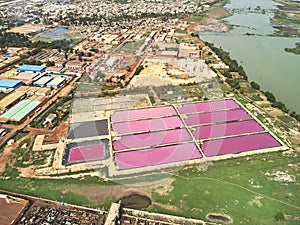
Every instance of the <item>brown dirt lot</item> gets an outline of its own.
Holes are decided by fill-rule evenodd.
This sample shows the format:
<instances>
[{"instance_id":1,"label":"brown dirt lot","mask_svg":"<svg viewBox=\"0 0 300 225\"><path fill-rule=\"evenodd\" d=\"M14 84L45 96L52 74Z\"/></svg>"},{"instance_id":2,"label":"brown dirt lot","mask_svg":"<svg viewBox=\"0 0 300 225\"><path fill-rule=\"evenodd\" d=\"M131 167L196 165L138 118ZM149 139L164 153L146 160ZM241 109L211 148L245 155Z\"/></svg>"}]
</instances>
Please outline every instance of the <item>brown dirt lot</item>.
<instances>
[{"instance_id":1,"label":"brown dirt lot","mask_svg":"<svg viewBox=\"0 0 300 225\"><path fill-rule=\"evenodd\" d=\"M218 19L230 16L229 12L226 10L222 8L215 8L213 9L208 12L207 13L208 17L212 19Z\"/></svg>"},{"instance_id":2,"label":"brown dirt lot","mask_svg":"<svg viewBox=\"0 0 300 225\"><path fill-rule=\"evenodd\" d=\"M171 185L173 181L170 177L161 181L160 183L146 184L138 186L127 186L123 185L107 186L71 186L67 187L65 191L70 191L76 194L82 195L86 197L93 202L103 202L106 198L110 197L114 197L116 199L122 198L122 197L130 195L134 193L146 196L151 198L151 192L156 192L159 194L164 194L172 189Z\"/></svg>"}]
</instances>

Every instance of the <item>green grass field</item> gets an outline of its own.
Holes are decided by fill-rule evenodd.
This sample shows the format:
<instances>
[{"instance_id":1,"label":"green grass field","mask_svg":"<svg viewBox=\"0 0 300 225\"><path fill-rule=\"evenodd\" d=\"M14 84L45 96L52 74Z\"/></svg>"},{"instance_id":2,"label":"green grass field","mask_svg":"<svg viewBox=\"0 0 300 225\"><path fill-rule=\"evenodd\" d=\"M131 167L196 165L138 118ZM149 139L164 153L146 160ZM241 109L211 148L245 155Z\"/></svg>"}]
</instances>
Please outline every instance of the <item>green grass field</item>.
<instances>
[{"instance_id":1,"label":"green grass field","mask_svg":"<svg viewBox=\"0 0 300 225\"><path fill-rule=\"evenodd\" d=\"M175 174L170 174L174 179L172 185L172 189L167 195L160 195L155 192L152 193L152 199L153 205L149 207L149 211L177 215L194 218L204 219L207 213L222 213L231 216L234 220L233 224L247 224L251 225L255 224L266 225L275 224L293 225L299 224L299 221L286 220L280 221L275 221L275 216L279 213L294 215L299 215L300 213L299 171L298 173L300 159L299 154L295 153L288 154L281 152L263 154L214 162L204 171L199 170L199 165L190 166L183 169ZM115 199L114 195L108 198L103 202L90 202L86 196L82 196L69 191L69 187L98 186L103 186L116 185L115 183L107 182L95 177L87 177L83 179L64 179L58 180L46 179L42 180L32 179L0 179L0 189L8 190L70 203L75 204L93 207L103 207L108 210L111 201ZM266 175L267 172L271 174L277 171L281 171L286 173L295 177L295 182L283 182L275 181L273 175ZM177 206L174 211L161 208L161 205L166 206Z\"/></svg>"},{"instance_id":2,"label":"green grass field","mask_svg":"<svg viewBox=\"0 0 300 225\"><path fill-rule=\"evenodd\" d=\"M153 195L153 201L165 205L173 205L178 207L178 211L169 211L155 205L150 207L150 211L157 212L162 212L194 218L204 218L207 213L221 213L230 215L233 219L235 224L267 224L299 224L299 221L275 221L275 216L280 212L285 214L300 215L300 205L299 178L299 174L296 168L299 164L299 154L294 154L290 156L283 156L282 152L268 154L252 156L216 162L205 171L198 171L196 166L191 167L181 171L174 176L175 180L172 185L174 189L167 195L163 196L156 194ZM272 180L264 174L267 172L274 172L277 171L284 171L296 177L296 182L280 182ZM287 166L290 164L295 166Z\"/></svg>"}]
</instances>

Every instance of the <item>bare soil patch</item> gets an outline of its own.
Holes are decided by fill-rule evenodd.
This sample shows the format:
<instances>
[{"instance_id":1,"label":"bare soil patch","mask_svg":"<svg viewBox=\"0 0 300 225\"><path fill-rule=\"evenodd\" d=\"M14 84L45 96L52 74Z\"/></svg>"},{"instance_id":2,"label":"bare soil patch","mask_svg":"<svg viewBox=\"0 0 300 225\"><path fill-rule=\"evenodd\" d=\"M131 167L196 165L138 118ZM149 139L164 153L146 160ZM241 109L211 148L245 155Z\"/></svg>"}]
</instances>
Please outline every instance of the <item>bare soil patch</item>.
<instances>
[{"instance_id":1,"label":"bare soil patch","mask_svg":"<svg viewBox=\"0 0 300 225\"><path fill-rule=\"evenodd\" d=\"M218 19L230 16L230 13L226 10L223 8L214 8L208 12L207 13L208 17L212 19Z\"/></svg>"},{"instance_id":2,"label":"bare soil patch","mask_svg":"<svg viewBox=\"0 0 300 225\"><path fill-rule=\"evenodd\" d=\"M142 184L138 186L112 185L114 186L79 186L81 187L75 186L68 186L66 191L70 191L76 194L82 195L86 197L93 202L100 202L104 200L109 197L114 197L115 199L119 199L125 196L130 196L128 195L136 194L143 195L151 199L151 193L156 192L162 195L165 194L172 189L171 183L174 179L168 178L163 180L159 183L151 184Z\"/></svg>"}]
</instances>

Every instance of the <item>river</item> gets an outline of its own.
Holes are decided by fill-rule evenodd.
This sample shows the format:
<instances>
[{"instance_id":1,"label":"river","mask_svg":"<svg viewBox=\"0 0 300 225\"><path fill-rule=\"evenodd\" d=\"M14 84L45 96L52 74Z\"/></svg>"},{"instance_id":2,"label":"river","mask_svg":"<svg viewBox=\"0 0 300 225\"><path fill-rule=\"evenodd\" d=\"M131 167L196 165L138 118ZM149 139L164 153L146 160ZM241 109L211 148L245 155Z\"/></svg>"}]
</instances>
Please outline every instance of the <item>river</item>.
<instances>
[{"instance_id":1,"label":"river","mask_svg":"<svg viewBox=\"0 0 300 225\"><path fill-rule=\"evenodd\" d=\"M293 47L296 42L299 42L299 38L288 38L271 36L274 30L271 24L270 19L273 15L271 10L276 8L277 3L270 0L230 0L232 1L224 6L233 15L223 20L234 27L226 33L199 33L200 38L205 41L211 42L229 52L232 58L236 59L244 68L250 81L254 81L260 84L262 90L268 90L272 92L278 101L282 101L292 111L300 112L300 55L296 55L283 51L287 47ZM266 9L266 13L262 15L261 10L254 10L258 5L262 9ZM250 36L244 34L245 33L254 34Z\"/></svg>"}]
</instances>

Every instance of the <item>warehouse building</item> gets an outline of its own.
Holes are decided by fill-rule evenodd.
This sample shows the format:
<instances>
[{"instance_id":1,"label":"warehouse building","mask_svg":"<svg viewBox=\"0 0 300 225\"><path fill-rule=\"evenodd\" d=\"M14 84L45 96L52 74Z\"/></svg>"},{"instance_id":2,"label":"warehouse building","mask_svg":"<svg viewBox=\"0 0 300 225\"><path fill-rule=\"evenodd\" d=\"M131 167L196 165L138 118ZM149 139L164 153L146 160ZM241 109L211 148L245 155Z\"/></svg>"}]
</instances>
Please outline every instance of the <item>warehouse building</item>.
<instances>
[{"instance_id":1,"label":"warehouse building","mask_svg":"<svg viewBox=\"0 0 300 225\"><path fill-rule=\"evenodd\" d=\"M20 72L27 72L40 73L45 71L47 67L45 66L29 65L24 64L24 65L21 66L17 68L17 71Z\"/></svg>"},{"instance_id":2,"label":"warehouse building","mask_svg":"<svg viewBox=\"0 0 300 225\"><path fill-rule=\"evenodd\" d=\"M52 67L47 67L46 72L49 73L62 73L64 69L65 68L54 66L50 66Z\"/></svg>"},{"instance_id":3,"label":"warehouse building","mask_svg":"<svg viewBox=\"0 0 300 225\"><path fill-rule=\"evenodd\" d=\"M22 99L25 98L26 94L27 93L17 92L15 91L7 95L0 100L0 111L2 112L9 108L15 104Z\"/></svg>"},{"instance_id":4,"label":"warehouse building","mask_svg":"<svg viewBox=\"0 0 300 225\"><path fill-rule=\"evenodd\" d=\"M64 78L59 77L55 77L45 86L50 87L52 87L57 88L61 86L64 82L66 79Z\"/></svg>"},{"instance_id":5,"label":"warehouse building","mask_svg":"<svg viewBox=\"0 0 300 225\"><path fill-rule=\"evenodd\" d=\"M47 83L53 80L53 78L49 76L44 76L42 77L36 81L35 80L34 84L39 86L42 87L46 86Z\"/></svg>"},{"instance_id":6,"label":"warehouse building","mask_svg":"<svg viewBox=\"0 0 300 225\"><path fill-rule=\"evenodd\" d=\"M16 80L7 79L3 79L1 80L0 81L0 91L8 92L11 91L15 90L16 88L22 85L22 81Z\"/></svg>"},{"instance_id":7,"label":"warehouse building","mask_svg":"<svg viewBox=\"0 0 300 225\"><path fill-rule=\"evenodd\" d=\"M32 113L34 109L36 109L41 103L41 101L35 100L30 100L26 99L21 101L10 109L0 116L0 121L4 122L9 121L13 121L20 122Z\"/></svg>"},{"instance_id":8,"label":"warehouse building","mask_svg":"<svg viewBox=\"0 0 300 225\"><path fill-rule=\"evenodd\" d=\"M85 62L75 61L69 61L65 66L67 69L72 70L83 70L85 65L87 64Z\"/></svg>"}]
</instances>

